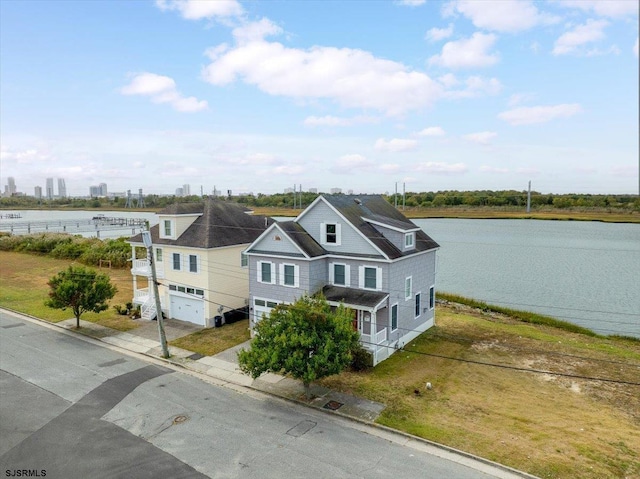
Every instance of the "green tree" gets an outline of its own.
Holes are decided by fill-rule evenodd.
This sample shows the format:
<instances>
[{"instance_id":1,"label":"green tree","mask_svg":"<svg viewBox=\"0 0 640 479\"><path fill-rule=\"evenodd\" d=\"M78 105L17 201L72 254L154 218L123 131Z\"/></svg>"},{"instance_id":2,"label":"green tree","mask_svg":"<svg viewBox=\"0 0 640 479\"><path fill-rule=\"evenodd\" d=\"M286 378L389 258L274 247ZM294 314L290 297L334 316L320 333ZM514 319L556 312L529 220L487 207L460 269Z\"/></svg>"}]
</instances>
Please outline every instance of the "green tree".
<instances>
[{"instance_id":1,"label":"green tree","mask_svg":"<svg viewBox=\"0 0 640 479\"><path fill-rule=\"evenodd\" d=\"M80 318L83 313L89 311L98 313L108 308L107 301L116 295L117 288L111 284L109 277L92 269L81 266L69 266L68 270L63 270L49 280L48 284L50 288L49 299L45 301L45 305L52 308L64 310L71 307L77 322L76 327L80 328Z\"/></svg>"},{"instance_id":2,"label":"green tree","mask_svg":"<svg viewBox=\"0 0 640 479\"><path fill-rule=\"evenodd\" d=\"M271 311L269 317L265 317L255 325L255 335L249 350L241 350L238 355L239 364L242 371L249 374L255 379L265 372L286 373L303 382L306 397L310 400L310 384L314 381L343 371L352 361L354 351L359 348L358 333L353 329L351 311L342 305L333 310L324 298L304 296L291 305L279 305Z\"/></svg>"}]
</instances>

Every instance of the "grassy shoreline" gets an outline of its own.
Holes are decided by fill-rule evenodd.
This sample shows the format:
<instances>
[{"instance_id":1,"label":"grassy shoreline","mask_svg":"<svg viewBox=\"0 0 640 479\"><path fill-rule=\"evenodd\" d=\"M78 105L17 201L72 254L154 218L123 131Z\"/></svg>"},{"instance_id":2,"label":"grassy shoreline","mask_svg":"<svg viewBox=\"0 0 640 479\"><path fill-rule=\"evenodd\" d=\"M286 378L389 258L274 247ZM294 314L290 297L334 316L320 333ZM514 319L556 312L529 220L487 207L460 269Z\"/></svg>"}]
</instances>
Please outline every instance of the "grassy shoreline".
<instances>
[{"instance_id":1,"label":"grassy shoreline","mask_svg":"<svg viewBox=\"0 0 640 479\"><path fill-rule=\"evenodd\" d=\"M330 388L384 403L386 407L377 423L475 454L543 478L571 479L578 477L590 479L640 477L640 341L627 338L599 336L590 331L544 316L504 309L454 295L439 294L435 326L372 370L361 372L348 372L325 379L321 383ZM13 252L0 252L0 305L54 322L71 318L71 313L44 307L48 278L69 265L71 261ZM204 330L182 339L180 346L211 354L247 337L241 323L236 329ZM82 315L84 319L115 329L126 330L137 326L137 322L119 315L111 308L103 313ZM132 294L132 282L129 269L103 269L120 289L111 306L129 301ZM425 389L426 382L431 382L432 389ZM215 337L221 331L226 337Z\"/></svg>"}]
</instances>

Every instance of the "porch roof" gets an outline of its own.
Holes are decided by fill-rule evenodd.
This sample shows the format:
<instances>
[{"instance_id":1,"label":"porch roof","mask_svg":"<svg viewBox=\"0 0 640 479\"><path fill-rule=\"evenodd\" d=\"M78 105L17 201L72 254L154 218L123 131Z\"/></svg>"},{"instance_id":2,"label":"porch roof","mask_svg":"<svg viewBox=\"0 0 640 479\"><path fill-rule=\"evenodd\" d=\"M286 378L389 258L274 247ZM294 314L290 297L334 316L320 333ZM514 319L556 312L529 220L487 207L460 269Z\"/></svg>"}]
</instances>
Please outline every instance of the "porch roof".
<instances>
[{"instance_id":1,"label":"porch roof","mask_svg":"<svg viewBox=\"0 0 640 479\"><path fill-rule=\"evenodd\" d=\"M375 291L368 291L359 289L329 285L323 286L322 293L328 302L342 303L346 306L376 311L388 297L388 293Z\"/></svg>"}]
</instances>

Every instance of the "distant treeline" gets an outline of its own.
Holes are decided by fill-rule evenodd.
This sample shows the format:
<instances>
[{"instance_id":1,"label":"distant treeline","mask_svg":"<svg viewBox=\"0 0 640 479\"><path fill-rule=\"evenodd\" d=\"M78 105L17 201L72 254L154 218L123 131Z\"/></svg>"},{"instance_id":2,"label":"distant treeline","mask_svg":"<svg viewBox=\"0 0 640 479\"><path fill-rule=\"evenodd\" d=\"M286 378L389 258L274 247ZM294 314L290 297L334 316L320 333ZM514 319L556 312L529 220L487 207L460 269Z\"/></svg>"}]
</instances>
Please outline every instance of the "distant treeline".
<instances>
[{"instance_id":1,"label":"distant treeline","mask_svg":"<svg viewBox=\"0 0 640 479\"><path fill-rule=\"evenodd\" d=\"M391 203L413 208L469 207L525 207L527 202L527 192L511 190L495 191L488 190L476 191L464 191L448 190L433 192L408 192L404 195L382 195ZM636 195L555 194L547 194L531 191L531 207L537 209L542 208L549 209L594 208L621 209L627 211L640 211L640 197ZM62 198L47 200L24 196L0 197L0 208L8 209L33 208L76 208L80 209L105 208L125 208L127 198ZM307 206L317 197L317 193L294 193L245 195L234 196L227 199L252 207L299 208ZM144 201L146 209L157 210L178 202L200 202L203 198L195 195L184 197L152 195L145 195ZM138 209L134 198L134 209Z\"/></svg>"}]
</instances>

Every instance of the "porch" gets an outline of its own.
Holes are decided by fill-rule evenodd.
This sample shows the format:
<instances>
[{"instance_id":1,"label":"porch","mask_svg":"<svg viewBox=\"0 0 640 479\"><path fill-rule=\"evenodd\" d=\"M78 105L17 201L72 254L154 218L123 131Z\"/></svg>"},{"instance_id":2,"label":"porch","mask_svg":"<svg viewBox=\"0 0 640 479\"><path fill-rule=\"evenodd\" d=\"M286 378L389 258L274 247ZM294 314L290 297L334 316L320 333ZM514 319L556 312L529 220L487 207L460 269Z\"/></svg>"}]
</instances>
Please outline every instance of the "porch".
<instances>
[{"instance_id":1,"label":"porch","mask_svg":"<svg viewBox=\"0 0 640 479\"><path fill-rule=\"evenodd\" d=\"M133 258L132 261L131 274L135 276L143 276L150 277L152 273L149 261L147 258L143 259L137 259ZM164 262L156 262L156 273L158 278L164 278Z\"/></svg>"}]
</instances>

